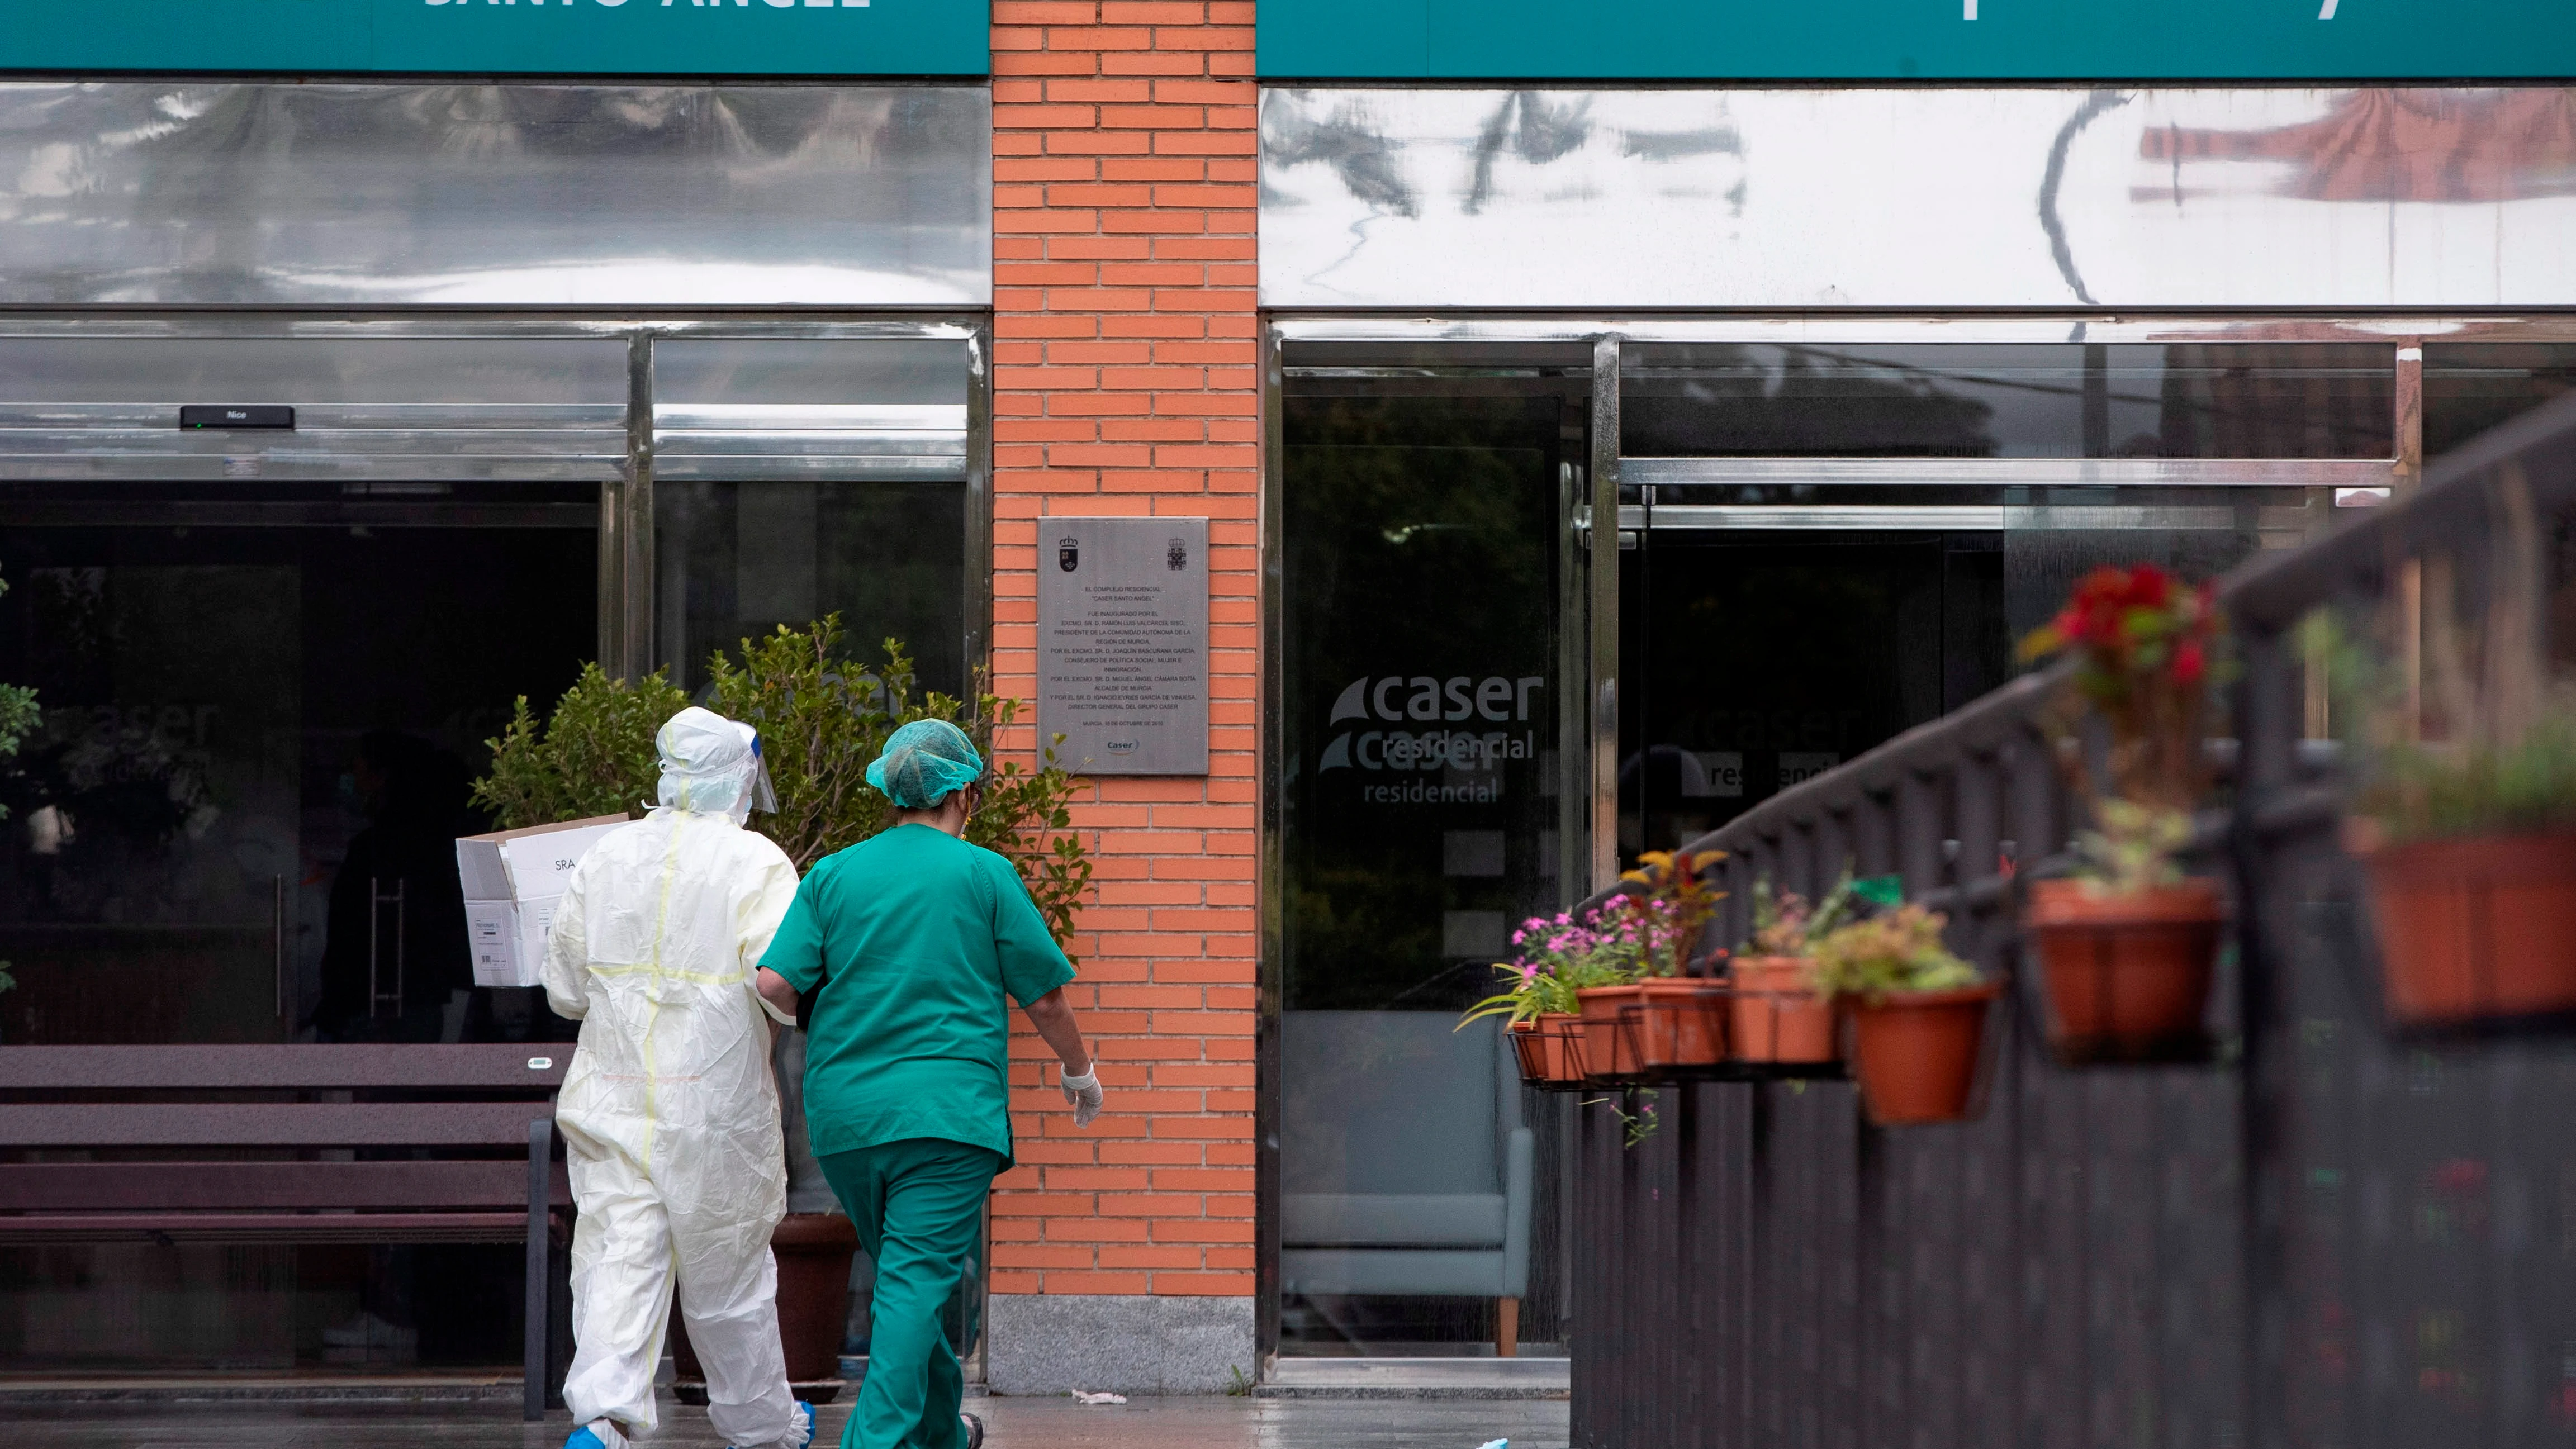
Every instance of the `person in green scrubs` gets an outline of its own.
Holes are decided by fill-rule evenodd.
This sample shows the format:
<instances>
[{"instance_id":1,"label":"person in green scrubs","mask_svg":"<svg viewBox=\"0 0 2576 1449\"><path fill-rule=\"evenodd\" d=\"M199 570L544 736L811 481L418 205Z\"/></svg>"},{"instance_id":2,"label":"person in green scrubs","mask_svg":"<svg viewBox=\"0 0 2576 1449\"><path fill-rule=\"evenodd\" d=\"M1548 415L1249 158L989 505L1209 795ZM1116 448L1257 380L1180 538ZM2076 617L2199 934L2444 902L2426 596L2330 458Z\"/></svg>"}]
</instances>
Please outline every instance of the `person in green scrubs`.
<instances>
[{"instance_id":1,"label":"person in green scrubs","mask_svg":"<svg viewBox=\"0 0 2576 1449\"><path fill-rule=\"evenodd\" d=\"M896 730L866 778L898 807L894 827L818 862L802 882L760 965L760 992L785 1010L811 991L804 1090L810 1142L823 1172L876 1265L868 1370L841 1441L845 1449L980 1449L982 1424L962 1411L963 1375L938 1319L975 1251L990 1182L1013 1163L1008 1098L1008 1001L1015 1001L1063 1063L1062 1089L1080 1127L1097 1115L1103 1097L1075 1015L1061 991L1075 974L1009 859L963 840L985 767L963 731L942 721L918 721Z\"/></svg>"}]
</instances>

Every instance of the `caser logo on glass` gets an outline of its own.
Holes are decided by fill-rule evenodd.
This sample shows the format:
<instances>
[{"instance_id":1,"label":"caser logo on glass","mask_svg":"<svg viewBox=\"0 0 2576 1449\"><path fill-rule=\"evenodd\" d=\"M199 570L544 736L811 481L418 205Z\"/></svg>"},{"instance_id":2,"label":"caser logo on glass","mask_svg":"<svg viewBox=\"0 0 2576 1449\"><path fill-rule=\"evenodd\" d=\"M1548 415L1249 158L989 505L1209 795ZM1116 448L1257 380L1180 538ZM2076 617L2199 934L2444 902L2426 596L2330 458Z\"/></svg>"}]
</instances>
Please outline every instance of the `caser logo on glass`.
<instances>
[{"instance_id":1,"label":"caser logo on glass","mask_svg":"<svg viewBox=\"0 0 2576 1449\"><path fill-rule=\"evenodd\" d=\"M1457 772L1482 778L1362 785L1362 799L1370 803L1491 803L1502 798L1501 762L1531 758L1536 752L1536 731L1526 725L1543 705L1544 677L1390 675L1356 679L1337 697L1327 725L1348 721L1422 723L1428 728L1371 729L1336 733L1317 759L1317 774L1332 770ZM1478 728L1489 723L1522 725L1516 729Z\"/></svg>"}]
</instances>

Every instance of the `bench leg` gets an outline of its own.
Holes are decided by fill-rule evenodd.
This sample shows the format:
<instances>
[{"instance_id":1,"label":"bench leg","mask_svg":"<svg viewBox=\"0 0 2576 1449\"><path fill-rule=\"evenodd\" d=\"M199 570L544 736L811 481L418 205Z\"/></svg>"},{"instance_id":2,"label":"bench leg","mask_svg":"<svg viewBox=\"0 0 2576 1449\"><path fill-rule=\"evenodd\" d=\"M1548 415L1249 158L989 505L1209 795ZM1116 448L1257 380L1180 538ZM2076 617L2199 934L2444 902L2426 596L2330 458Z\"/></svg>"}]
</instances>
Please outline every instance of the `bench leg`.
<instances>
[{"instance_id":1,"label":"bench leg","mask_svg":"<svg viewBox=\"0 0 2576 1449\"><path fill-rule=\"evenodd\" d=\"M1496 1349L1498 1358L1512 1358L1516 1356L1518 1343L1518 1326L1520 1299L1512 1297L1497 1299L1497 1338Z\"/></svg>"},{"instance_id":2,"label":"bench leg","mask_svg":"<svg viewBox=\"0 0 2576 1449\"><path fill-rule=\"evenodd\" d=\"M525 1253L525 1328L523 1338L523 1419L529 1422L542 1420L546 1407L550 1305L549 1214L550 1207L552 1127L551 1118L536 1118L529 1123L528 1200Z\"/></svg>"}]
</instances>

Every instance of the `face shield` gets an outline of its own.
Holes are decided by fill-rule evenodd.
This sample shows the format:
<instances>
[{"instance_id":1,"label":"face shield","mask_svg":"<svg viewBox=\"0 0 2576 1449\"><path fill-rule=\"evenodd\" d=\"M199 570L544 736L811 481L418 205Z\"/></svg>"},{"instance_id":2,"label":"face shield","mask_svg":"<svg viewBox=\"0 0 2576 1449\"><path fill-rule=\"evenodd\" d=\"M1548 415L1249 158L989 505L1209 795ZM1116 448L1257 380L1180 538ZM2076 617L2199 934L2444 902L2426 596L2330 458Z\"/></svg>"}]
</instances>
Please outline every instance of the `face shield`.
<instances>
[{"instance_id":1,"label":"face shield","mask_svg":"<svg viewBox=\"0 0 2576 1449\"><path fill-rule=\"evenodd\" d=\"M776 814L779 808L772 778L766 764L760 738L756 732L751 732L750 746L754 764L754 776L750 794L749 810L765 813ZM750 730L748 725L737 725L741 729Z\"/></svg>"}]
</instances>

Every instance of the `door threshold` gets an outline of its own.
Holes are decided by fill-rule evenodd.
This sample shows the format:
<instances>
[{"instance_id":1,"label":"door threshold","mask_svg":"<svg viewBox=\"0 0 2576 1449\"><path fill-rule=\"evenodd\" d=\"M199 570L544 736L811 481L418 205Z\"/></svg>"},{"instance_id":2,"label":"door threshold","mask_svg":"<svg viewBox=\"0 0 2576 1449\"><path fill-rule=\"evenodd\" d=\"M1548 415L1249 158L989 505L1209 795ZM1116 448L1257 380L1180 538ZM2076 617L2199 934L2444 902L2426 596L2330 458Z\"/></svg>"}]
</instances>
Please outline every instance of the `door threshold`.
<instances>
[{"instance_id":1,"label":"door threshold","mask_svg":"<svg viewBox=\"0 0 2576 1449\"><path fill-rule=\"evenodd\" d=\"M1277 1398L1378 1398L1547 1399L1567 1396L1570 1384L1570 1360L1563 1358L1485 1358L1439 1357L1322 1358L1278 1357L1254 1392L1257 1396Z\"/></svg>"}]
</instances>

